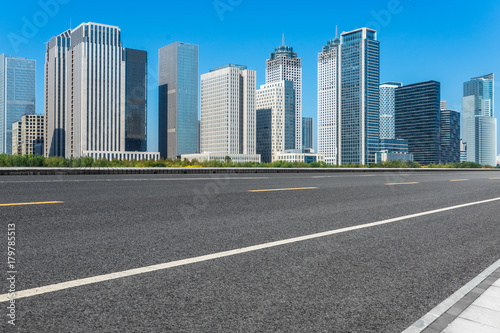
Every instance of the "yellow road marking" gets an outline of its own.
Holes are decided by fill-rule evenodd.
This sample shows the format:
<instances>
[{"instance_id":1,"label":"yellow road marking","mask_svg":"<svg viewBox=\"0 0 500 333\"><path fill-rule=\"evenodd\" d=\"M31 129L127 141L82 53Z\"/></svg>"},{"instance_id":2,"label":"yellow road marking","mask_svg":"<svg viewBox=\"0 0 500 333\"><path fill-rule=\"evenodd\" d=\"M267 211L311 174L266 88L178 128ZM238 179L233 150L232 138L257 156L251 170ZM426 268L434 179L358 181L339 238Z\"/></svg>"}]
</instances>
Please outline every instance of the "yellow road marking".
<instances>
[{"instance_id":1,"label":"yellow road marking","mask_svg":"<svg viewBox=\"0 0 500 333\"><path fill-rule=\"evenodd\" d=\"M467 181L470 179L454 179L456 180L451 180L449 181L456 182L463 181Z\"/></svg>"},{"instance_id":2,"label":"yellow road marking","mask_svg":"<svg viewBox=\"0 0 500 333\"><path fill-rule=\"evenodd\" d=\"M276 191L281 191L298 190L315 189L319 188L317 187L304 187L300 188L287 188L275 189L271 189L253 190L249 190L249 192L259 192Z\"/></svg>"},{"instance_id":3,"label":"yellow road marking","mask_svg":"<svg viewBox=\"0 0 500 333\"><path fill-rule=\"evenodd\" d=\"M5 206L13 206L30 205L37 205L48 204L65 203L62 201L49 201L47 202L32 202L18 203L14 203L0 204L0 207Z\"/></svg>"},{"instance_id":4,"label":"yellow road marking","mask_svg":"<svg viewBox=\"0 0 500 333\"><path fill-rule=\"evenodd\" d=\"M394 185L403 185L418 184L418 182L405 182L401 183L386 183L385 185L391 186Z\"/></svg>"}]
</instances>

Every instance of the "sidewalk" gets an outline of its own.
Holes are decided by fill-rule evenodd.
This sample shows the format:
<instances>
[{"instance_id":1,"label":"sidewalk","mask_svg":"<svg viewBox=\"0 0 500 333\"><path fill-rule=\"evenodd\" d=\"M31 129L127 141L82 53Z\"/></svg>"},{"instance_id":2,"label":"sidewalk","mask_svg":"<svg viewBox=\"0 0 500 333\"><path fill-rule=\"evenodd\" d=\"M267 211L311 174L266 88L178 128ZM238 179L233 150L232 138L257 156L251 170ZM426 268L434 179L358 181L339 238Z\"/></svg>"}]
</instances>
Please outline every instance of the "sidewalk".
<instances>
[{"instance_id":1,"label":"sidewalk","mask_svg":"<svg viewBox=\"0 0 500 333\"><path fill-rule=\"evenodd\" d=\"M493 265L423 317L403 332L404 333L500 333L500 260Z\"/></svg>"}]
</instances>

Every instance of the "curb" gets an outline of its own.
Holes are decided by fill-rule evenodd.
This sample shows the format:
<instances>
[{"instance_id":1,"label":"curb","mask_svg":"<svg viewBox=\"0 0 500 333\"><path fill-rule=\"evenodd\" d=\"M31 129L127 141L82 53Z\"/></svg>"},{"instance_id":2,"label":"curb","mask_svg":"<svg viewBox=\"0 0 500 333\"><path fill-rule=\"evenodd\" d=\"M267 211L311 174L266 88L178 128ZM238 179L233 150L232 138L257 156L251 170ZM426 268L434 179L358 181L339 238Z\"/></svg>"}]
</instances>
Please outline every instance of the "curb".
<instances>
[{"instance_id":1,"label":"curb","mask_svg":"<svg viewBox=\"0 0 500 333\"><path fill-rule=\"evenodd\" d=\"M260 167L254 168L180 168L176 167L154 168L141 168L137 167L129 168L125 167L109 168L96 168L92 167L86 168L54 167L0 167L0 175L90 175L130 174L204 174L225 173L229 174L248 173L340 173L352 172L363 173L388 172L428 172L473 171L478 172L482 171L495 172L500 172L500 169L463 168L264 168Z\"/></svg>"}]
</instances>

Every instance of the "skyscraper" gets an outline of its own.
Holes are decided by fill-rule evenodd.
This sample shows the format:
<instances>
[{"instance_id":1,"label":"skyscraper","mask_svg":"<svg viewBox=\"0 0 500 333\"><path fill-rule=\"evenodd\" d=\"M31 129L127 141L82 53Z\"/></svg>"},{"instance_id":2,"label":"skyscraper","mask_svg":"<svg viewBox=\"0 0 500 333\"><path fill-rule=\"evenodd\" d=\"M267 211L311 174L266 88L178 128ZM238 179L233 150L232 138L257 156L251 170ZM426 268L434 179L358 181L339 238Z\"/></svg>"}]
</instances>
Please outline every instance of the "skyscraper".
<instances>
[{"instance_id":1,"label":"skyscraper","mask_svg":"<svg viewBox=\"0 0 500 333\"><path fill-rule=\"evenodd\" d=\"M455 163L460 162L460 113L457 111L446 109L441 109L440 133L441 145L441 163ZM440 107L443 107L442 103Z\"/></svg>"},{"instance_id":2,"label":"skyscraper","mask_svg":"<svg viewBox=\"0 0 500 333\"><path fill-rule=\"evenodd\" d=\"M467 161L474 162L485 165L495 165L496 161L497 147L497 121L494 117L494 73L487 75L476 77L464 83L462 107L463 141L467 148Z\"/></svg>"},{"instance_id":3,"label":"skyscraper","mask_svg":"<svg viewBox=\"0 0 500 333\"><path fill-rule=\"evenodd\" d=\"M297 58L297 53L293 51L293 47L285 46L284 35L283 37L283 41L281 46L275 48L275 52L270 53L270 58L266 60L266 84L277 82L285 80L293 82L295 91L295 149L301 149L302 143L302 65L301 58Z\"/></svg>"},{"instance_id":4,"label":"skyscraper","mask_svg":"<svg viewBox=\"0 0 500 333\"><path fill-rule=\"evenodd\" d=\"M395 93L395 135L397 139L408 140L408 151L413 154L415 161L423 165L427 165L431 163L440 163L441 155L441 151L440 128L441 124L440 109L440 83L435 81L425 81L396 88Z\"/></svg>"},{"instance_id":5,"label":"skyscraper","mask_svg":"<svg viewBox=\"0 0 500 333\"><path fill-rule=\"evenodd\" d=\"M340 55L340 41L337 30L335 38L328 41L327 44L318 55L318 153L324 155L326 164L338 164L338 135L339 95L339 79L340 75L339 71Z\"/></svg>"},{"instance_id":6,"label":"skyscraper","mask_svg":"<svg viewBox=\"0 0 500 333\"><path fill-rule=\"evenodd\" d=\"M313 118L311 117L302 117L302 147L305 152L306 148L307 150L313 149Z\"/></svg>"},{"instance_id":7,"label":"skyscraper","mask_svg":"<svg viewBox=\"0 0 500 333\"><path fill-rule=\"evenodd\" d=\"M295 148L295 93L292 81L281 81L262 85L256 93L256 153L261 155L261 162L275 162L277 154Z\"/></svg>"},{"instance_id":8,"label":"skyscraper","mask_svg":"<svg viewBox=\"0 0 500 333\"><path fill-rule=\"evenodd\" d=\"M12 154L12 124L16 121L20 121L24 114L35 114L35 92L36 62L33 60L17 57L10 56L5 54L0 54L0 153Z\"/></svg>"},{"instance_id":9,"label":"skyscraper","mask_svg":"<svg viewBox=\"0 0 500 333\"><path fill-rule=\"evenodd\" d=\"M126 135L128 127L130 136L145 143L145 116L144 111L146 106L145 63L145 54L137 50L126 51L122 46L120 29L115 26L93 23L83 23L74 29L70 29L51 39L47 45L45 71L46 100L45 105L46 137L45 156L55 155L69 157L95 156L109 158L113 156L126 156L115 152L126 152ZM137 121L141 123L136 125L130 122ZM132 144L130 148L141 148ZM127 110L130 117L126 120ZM131 71L127 77L127 68Z\"/></svg>"},{"instance_id":10,"label":"skyscraper","mask_svg":"<svg viewBox=\"0 0 500 333\"><path fill-rule=\"evenodd\" d=\"M210 70L211 71L201 76L201 153L246 154L256 154L256 112L255 105L256 71L248 70L246 66L230 64Z\"/></svg>"},{"instance_id":11,"label":"skyscraper","mask_svg":"<svg viewBox=\"0 0 500 333\"><path fill-rule=\"evenodd\" d=\"M198 45L176 42L159 49L159 149L161 157L174 159L183 154L197 153L198 91Z\"/></svg>"},{"instance_id":12,"label":"skyscraper","mask_svg":"<svg viewBox=\"0 0 500 333\"><path fill-rule=\"evenodd\" d=\"M146 152L147 148L147 134L146 130L147 116L147 51L125 48L125 74L126 72L125 86L125 150L130 151Z\"/></svg>"},{"instance_id":13,"label":"skyscraper","mask_svg":"<svg viewBox=\"0 0 500 333\"><path fill-rule=\"evenodd\" d=\"M379 44L376 31L368 28L362 28L341 34L340 56L340 82L339 93L340 97L339 118L339 164L355 163L364 165L375 163L375 155L379 147Z\"/></svg>"},{"instance_id":14,"label":"skyscraper","mask_svg":"<svg viewBox=\"0 0 500 333\"><path fill-rule=\"evenodd\" d=\"M392 82L388 82L380 84L380 126L379 133L381 139L395 139L395 89L402 86L402 83Z\"/></svg>"}]
</instances>

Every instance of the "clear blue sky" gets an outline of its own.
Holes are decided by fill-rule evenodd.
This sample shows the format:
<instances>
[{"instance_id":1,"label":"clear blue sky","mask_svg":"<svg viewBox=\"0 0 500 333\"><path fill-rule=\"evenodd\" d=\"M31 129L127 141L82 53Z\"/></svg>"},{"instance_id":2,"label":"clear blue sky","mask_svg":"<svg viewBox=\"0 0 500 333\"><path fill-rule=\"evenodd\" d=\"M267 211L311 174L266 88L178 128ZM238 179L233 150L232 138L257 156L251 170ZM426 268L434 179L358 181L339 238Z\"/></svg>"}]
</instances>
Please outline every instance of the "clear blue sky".
<instances>
[{"instance_id":1,"label":"clear blue sky","mask_svg":"<svg viewBox=\"0 0 500 333\"><path fill-rule=\"evenodd\" d=\"M376 0L340 1L336 0L282 1L243 0L125 1L32 0L28 1L2 1L0 9L0 52L37 60L37 113L44 113L44 61L45 43L71 26L75 27L82 22L94 22L115 25L121 28L124 47L148 50L149 71L148 130L148 150L157 150L157 90L158 48L176 41L198 44L200 48L200 76L211 68L230 63L246 65L257 72L257 86L265 82L265 61L276 46L281 45L281 35L285 32L286 44L293 47L303 62L303 116L312 116L317 122L317 54L325 43L334 36L336 24L341 32L365 26L377 27L381 50L381 81L398 81L406 84L429 80L441 81L441 99L448 101L449 108L461 111L462 83L472 77L493 72L500 76L500 0L465 1L461 0ZM58 8L51 6L44 8L41 3L52 4L56 1ZM28 29L30 23L35 29Z\"/></svg>"}]
</instances>

